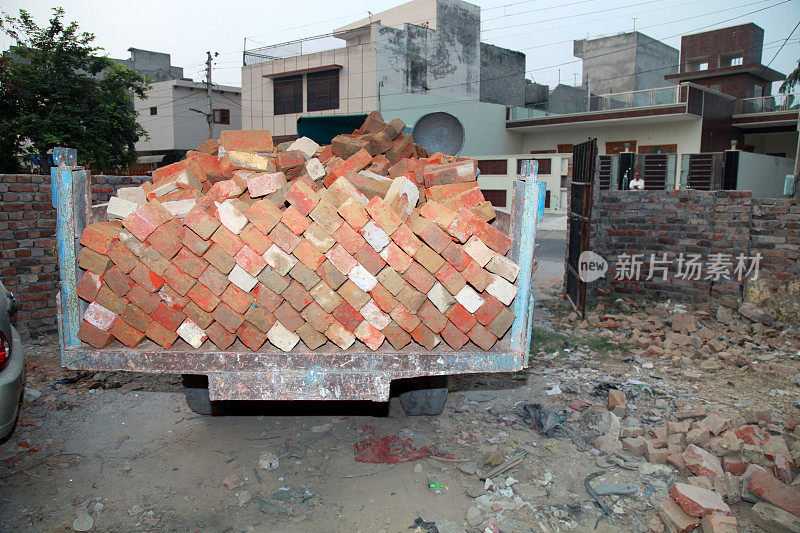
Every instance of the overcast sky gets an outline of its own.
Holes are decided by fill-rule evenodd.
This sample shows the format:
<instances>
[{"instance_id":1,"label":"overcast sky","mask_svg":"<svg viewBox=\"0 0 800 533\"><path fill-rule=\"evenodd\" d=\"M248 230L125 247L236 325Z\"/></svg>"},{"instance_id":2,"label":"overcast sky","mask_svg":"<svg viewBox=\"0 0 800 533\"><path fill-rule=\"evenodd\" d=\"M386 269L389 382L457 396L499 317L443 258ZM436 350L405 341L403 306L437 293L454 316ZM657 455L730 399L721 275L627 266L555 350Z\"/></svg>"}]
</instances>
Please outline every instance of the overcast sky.
<instances>
[{"instance_id":1,"label":"overcast sky","mask_svg":"<svg viewBox=\"0 0 800 533\"><path fill-rule=\"evenodd\" d=\"M30 11L40 24L45 24L54 5L63 6L68 20L77 20L82 30L94 33L98 43L111 57L129 58L128 47L171 53L173 65L183 67L184 75L198 81L206 79L203 71L206 51L218 52L213 77L216 83L240 86L242 51L245 37L249 48L327 33L338 27L368 15L361 6L369 6L373 14L400 4L402 0L377 0L367 3L339 0L315 1L307 0L252 2L240 0L196 0L189 2L162 0L63 0L57 3L37 0L5 0L1 9L6 13L16 15L21 7ZM473 2L482 9L482 41L527 53L527 78L554 86L560 80L564 83L580 82L580 61L572 56L572 40L629 31L634 28L679 49L680 35L751 22L765 29L763 63L768 65L800 19L800 0L569 0L562 2L550 0L480 0ZM787 74L795 67L800 56L800 32L798 28L771 64L771 68ZM13 42L4 34L0 39L4 49Z\"/></svg>"}]
</instances>

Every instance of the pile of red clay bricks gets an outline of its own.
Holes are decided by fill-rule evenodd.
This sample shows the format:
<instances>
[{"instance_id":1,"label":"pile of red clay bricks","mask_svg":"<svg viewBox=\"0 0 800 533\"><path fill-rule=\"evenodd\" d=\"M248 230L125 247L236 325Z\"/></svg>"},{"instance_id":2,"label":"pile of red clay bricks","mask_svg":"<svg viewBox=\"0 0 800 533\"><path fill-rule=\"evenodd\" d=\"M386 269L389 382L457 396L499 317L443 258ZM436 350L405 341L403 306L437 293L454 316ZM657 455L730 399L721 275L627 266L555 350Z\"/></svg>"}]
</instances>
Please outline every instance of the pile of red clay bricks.
<instances>
[{"instance_id":1,"label":"pile of red clay bricks","mask_svg":"<svg viewBox=\"0 0 800 533\"><path fill-rule=\"evenodd\" d=\"M90 224L82 234L78 264L85 272L78 286L78 296L89 303L77 336L84 342L101 349L116 340L128 347L179 348L242 350L237 341L253 352L274 346L281 351L328 350L348 350L358 341L376 351L387 341L397 351L414 342L431 351L443 341L456 351L471 343L487 351L511 328L518 266L505 257L513 242L489 223L496 215L476 184L477 164L474 160L434 154L414 143L401 120L384 121L379 113L372 113L353 135L339 135L324 147L305 137L275 147L268 130L223 131L219 141L208 140L181 161L155 170L151 180L140 187L120 189L107 206L108 221Z\"/></svg>"}]
</instances>

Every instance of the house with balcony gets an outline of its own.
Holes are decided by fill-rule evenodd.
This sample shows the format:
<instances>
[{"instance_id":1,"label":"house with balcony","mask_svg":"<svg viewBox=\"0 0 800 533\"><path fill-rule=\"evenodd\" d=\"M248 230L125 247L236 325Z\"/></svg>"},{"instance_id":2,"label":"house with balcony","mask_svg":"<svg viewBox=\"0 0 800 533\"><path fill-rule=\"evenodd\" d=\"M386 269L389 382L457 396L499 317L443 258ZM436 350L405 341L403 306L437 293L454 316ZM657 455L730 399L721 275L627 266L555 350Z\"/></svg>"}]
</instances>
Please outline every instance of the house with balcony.
<instances>
[{"instance_id":1,"label":"house with balcony","mask_svg":"<svg viewBox=\"0 0 800 533\"><path fill-rule=\"evenodd\" d=\"M714 163L714 153L721 162L728 151L750 152L783 160L773 162L761 159L761 167L775 169L772 176L762 178L771 182L763 189L773 191L796 156L798 117L798 95L769 96L772 82L783 79L784 75L761 65L763 30L754 23L683 37L679 72L665 75L662 86L636 90L598 94L585 93L572 101L551 102L537 109L509 107L506 129L520 138L521 152L535 154L571 152L572 145L591 137L597 138L601 162L601 187L612 188L620 186L616 178L628 170L641 172L648 188L711 187L753 187L753 180L722 182L723 162ZM618 154L630 154L620 160ZM738 159L732 154L727 160Z\"/></svg>"}]
</instances>

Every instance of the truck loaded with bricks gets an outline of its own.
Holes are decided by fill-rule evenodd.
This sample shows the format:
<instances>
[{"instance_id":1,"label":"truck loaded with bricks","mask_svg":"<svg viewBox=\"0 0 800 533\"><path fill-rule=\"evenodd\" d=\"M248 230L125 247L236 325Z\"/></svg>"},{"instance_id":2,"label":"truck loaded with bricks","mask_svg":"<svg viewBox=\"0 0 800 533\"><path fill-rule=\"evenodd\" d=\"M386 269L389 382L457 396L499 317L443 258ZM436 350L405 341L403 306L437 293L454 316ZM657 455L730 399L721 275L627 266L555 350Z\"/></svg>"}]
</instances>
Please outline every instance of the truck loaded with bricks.
<instances>
[{"instance_id":1,"label":"truck loaded with bricks","mask_svg":"<svg viewBox=\"0 0 800 533\"><path fill-rule=\"evenodd\" d=\"M52 175L57 221L60 272L59 319L62 365L72 369L183 374L188 405L200 413L215 413L225 400L389 400L391 381L402 380L400 400L408 414L438 414L444 406L448 374L517 371L527 364L533 303L530 294L536 219L540 216L545 187L531 175L518 178L512 189L512 207L506 233L497 227L496 212L478 188L476 160L434 153L415 143L400 119L387 122L375 111L355 133L338 135L325 147L306 137L276 146L266 130L227 131L186 154L186 159L157 169L143 186L120 188L107 204L91 206L91 174L75 164L75 151L55 148Z\"/></svg>"}]
</instances>

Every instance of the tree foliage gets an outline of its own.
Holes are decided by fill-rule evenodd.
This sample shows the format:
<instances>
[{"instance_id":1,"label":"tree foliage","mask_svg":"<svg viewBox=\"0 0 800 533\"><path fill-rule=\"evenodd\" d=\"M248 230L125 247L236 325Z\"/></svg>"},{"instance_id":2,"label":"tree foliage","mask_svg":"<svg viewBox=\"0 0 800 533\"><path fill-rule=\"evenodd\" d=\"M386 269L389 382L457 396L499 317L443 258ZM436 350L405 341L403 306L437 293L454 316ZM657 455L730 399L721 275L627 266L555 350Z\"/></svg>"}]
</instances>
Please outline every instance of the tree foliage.
<instances>
[{"instance_id":1,"label":"tree foliage","mask_svg":"<svg viewBox=\"0 0 800 533\"><path fill-rule=\"evenodd\" d=\"M146 133L138 123L132 100L133 96L144 98L149 85L146 78L99 54L102 49L92 44L95 38L93 34L79 31L77 22L64 22L64 9L54 8L47 27L39 27L27 11L21 9L18 17L4 16L0 21L0 29L18 43L0 58L0 170L10 172L18 154L34 153L45 159L44 154L55 145L76 148L81 163L93 169L108 171L122 169L135 159L134 144Z\"/></svg>"},{"instance_id":2,"label":"tree foliage","mask_svg":"<svg viewBox=\"0 0 800 533\"><path fill-rule=\"evenodd\" d=\"M785 94L791 91L800 81L800 60L798 60L798 65L786 78L779 88L779 92Z\"/></svg>"}]
</instances>

